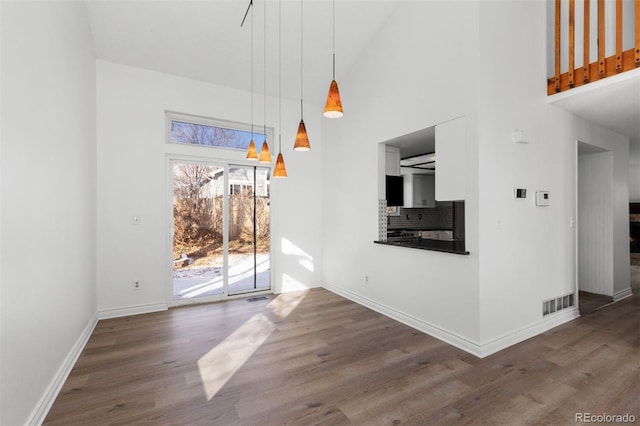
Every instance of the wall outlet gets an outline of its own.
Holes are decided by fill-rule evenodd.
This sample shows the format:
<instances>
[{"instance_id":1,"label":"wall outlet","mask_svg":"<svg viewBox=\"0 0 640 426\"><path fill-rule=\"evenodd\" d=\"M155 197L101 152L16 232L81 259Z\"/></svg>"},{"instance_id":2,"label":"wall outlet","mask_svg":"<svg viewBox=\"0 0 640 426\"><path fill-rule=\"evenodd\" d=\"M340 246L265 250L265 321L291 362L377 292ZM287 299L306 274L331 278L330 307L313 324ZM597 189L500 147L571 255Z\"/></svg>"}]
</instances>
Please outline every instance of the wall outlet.
<instances>
[{"instance_id":1,"label":"wall outlet","mask_svg":"<svg viewBox=\"0 0 640 426\"><path fill-rule=\"evenodd\" d=\"M369 278L368 275L365 275L365 283L368 283L369 282Z\"/></svg>"},{"instance_id":2,"label":"wall outlet","mask_svg":"<svg viewBox=\"0 0 640 426\"><path fill-rule=\"evenodd\" d=\"M140 282L141 281L136 280L134 281L133 282L133 289L135 290L139 290L141 285Z\"/></svg>"}]
</instances>

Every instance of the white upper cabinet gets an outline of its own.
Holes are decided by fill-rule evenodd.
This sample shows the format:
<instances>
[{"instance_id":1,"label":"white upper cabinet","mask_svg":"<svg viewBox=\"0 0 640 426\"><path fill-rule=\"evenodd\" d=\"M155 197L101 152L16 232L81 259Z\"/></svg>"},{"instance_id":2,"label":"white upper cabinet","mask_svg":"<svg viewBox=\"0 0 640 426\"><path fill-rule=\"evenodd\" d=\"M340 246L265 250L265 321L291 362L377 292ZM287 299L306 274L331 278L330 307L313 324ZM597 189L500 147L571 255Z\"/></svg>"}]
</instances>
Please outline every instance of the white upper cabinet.
<instances>
[{"instance_id":1,"label":"white upper cabinet","mask_svg":"<svg viewBox=\"0 0 640 426\"><path fill-rule=\"evenodd\" d=\"M466 119L462 117L437 125L435 130L436 164L435 193L435 199L439 201L450 201L465 200L466 196Z\"/></svg>"},{"instance_id":2,"label":"white upper cabinet","mask_svg":"<svg viewBox=\"0 0 640 426\"><path fill-rule=\"evenodd\" d=\"M417 175L420 176L420 191L421 197L420 199L423 206L432 208L436 206L435 193L435 175Z\"/></svg>"},{"instance_id":3,"label":"white upper cabinet","mask_svg":"<svg viewBox=\"0 0 640 426\"><path fill-rule=\"evenodd\" d=\"M393 176L400 176L400 149L396 147L390 146L385 146L385 174Z\"/></svg>"},{"instance_id":4,"label":"white upper cabinet","mask_svg":"<svg viewBox=\"0 0 640 426\"><path fill-rule=\"evenodd\" d=\"M410 174L408 175L404 175L404 207L435 207L435 184L433 175L415 174Z\"/></svg>"}]
</instances>

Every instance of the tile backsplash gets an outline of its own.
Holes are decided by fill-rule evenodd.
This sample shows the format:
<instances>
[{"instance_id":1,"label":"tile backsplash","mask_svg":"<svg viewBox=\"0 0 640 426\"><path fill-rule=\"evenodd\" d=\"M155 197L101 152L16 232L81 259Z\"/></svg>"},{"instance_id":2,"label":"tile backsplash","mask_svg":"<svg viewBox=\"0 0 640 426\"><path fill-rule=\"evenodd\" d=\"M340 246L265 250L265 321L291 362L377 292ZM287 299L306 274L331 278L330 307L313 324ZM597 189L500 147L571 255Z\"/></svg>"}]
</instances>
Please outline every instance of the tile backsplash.
<instances>
[{"instance_id":1,"label":"tile backsplash","mask_svg":"<svg viewBox=\"0 0 640 426\"><path fill-rule=\"evenodd\" d=\"M422 229L426 228L445 229L453 229L453 210L451 205L446 206L438 206L434 208L400 208L400 216L389 216L388 229Z\"/></svg>"}]
</instances>

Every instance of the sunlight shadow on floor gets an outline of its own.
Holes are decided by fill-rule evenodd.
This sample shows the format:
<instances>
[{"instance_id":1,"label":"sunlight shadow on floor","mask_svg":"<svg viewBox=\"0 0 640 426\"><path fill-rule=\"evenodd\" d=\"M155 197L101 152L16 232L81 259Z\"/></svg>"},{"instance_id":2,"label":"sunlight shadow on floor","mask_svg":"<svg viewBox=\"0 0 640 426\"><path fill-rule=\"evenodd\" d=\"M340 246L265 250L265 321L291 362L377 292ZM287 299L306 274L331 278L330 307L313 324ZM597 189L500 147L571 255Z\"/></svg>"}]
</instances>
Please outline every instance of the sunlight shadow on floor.
<instances>
[{"instance_id":1,"label":"sunlight shadow on floor","mask_svg":"<svg viewBox=\"0 0 640 426\"><path fill-rule=\"evenodd\" d=\"M266 314L260 313L253 316L224 340L197 361L200 378L203 385L207 400L211 400L216 394L228 381L247 361L266 340L276 328L274 322ZM298 292L276 296L266 307L279 319L284 319L292 312L305 297L306 292Z\"/></svg>"}]
</instances>

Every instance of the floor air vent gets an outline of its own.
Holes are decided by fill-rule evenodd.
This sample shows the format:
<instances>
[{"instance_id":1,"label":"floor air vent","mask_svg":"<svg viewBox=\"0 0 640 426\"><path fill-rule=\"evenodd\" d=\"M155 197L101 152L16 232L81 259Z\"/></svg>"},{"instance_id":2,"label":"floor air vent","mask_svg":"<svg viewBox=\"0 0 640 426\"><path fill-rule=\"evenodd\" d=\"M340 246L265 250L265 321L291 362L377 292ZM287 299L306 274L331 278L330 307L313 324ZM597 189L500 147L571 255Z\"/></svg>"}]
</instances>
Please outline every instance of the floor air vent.
<instances>
[{"instance_id":1,"label":"floor air vent","mask_svg":"<svg viewBox=\"0 0 640 426\"><path fill-rule=\"evenodd\" d=\"M567 295L545 301L544 300L542 304L543 312L543 316L545 316L570 307L574 306L575 302L575 298L573 293L568 295Z\"/></svg>"},{"instance_id":2,"label":"floor air vent","mask_svg":"<svg viewBox=\"0 0 640 426\"><path fill-rule=\"evenodd\" d=\"M266 300L269 299L265 296L259 296L261 297L256 297L247 299L248 302L254 302L264 300Z\"/></svg>"}]
</instances>

